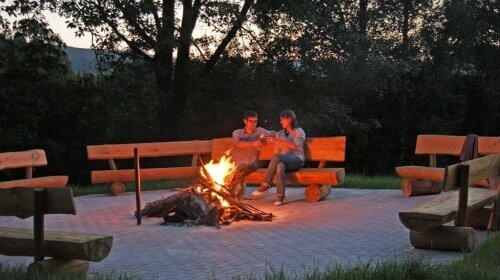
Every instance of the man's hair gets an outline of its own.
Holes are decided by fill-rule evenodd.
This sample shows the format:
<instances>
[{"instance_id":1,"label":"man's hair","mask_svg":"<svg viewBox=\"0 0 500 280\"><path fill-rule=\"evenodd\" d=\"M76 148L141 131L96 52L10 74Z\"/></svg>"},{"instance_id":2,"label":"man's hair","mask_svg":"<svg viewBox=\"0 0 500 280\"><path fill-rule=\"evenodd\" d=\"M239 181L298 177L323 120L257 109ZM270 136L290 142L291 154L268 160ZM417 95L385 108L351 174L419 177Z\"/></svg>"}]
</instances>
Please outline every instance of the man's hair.
<instances>
[{"instance_id":1,"label":"man's hair","mask_svg":"<svg viewBox=\"0 0 500 280\"><path fill-rule=\"evenodd\" d=\"M286 118L291 119L291 124L292 128L296 128L298 127L298 123L296 115L292 110L288 109L287 110L283 110L280 114L280 118Z\"/></svg>"},{"instance_id":2,"label":"man's hair","mask_svg":"<svg viewBox=\"0 0 500 280\"><path fill-rule=\"evenodd\" d=\"M248 110L250 111L246 111L244 114L244 119L246 120L251 117L253 117L258 118L258 114L254 111Z\"/></svg>"}]
</instances>

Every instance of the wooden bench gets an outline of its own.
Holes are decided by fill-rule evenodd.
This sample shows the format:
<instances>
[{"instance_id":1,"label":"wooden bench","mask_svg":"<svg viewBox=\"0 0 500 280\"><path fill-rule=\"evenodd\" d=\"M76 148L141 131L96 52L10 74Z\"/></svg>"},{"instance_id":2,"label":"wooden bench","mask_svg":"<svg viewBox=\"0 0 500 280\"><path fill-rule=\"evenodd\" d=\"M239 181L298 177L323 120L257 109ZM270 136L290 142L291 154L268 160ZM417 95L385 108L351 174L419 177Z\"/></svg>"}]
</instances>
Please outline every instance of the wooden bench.
<instances>
[{"instance_id":1,"label":"wooden bench","mask_svg":"<svg viewBox=\"0 0 500 280\"><path fill-rule=\"evenodd\" d=\"M14 169L19 168L26 168L26 178L23 179L0 182L0 189L16 187L65 187L68 181L68 176L49 176L33 178L33 167L44 166L48 165L45 151L41 149L16 152L8 152L0 153L0 170Z\"/></svg>"},{"instance_id":2,"label":"wooden bench","mask_svg":"<svg viewBox=\"0 0 500 280\"><path fill-rule=\"evenodd\" d=\"M306 162L318 162L318 167L314 168L302 168L298 171L292 172L287 172L287 183L303 185L307 186L305 190L305 198L309 201L313 202L321 200L331 192L331 186L337 186L343 183L345 175L345 168L325 168L327 162L345 162L346 136L338 136L336 137L319 137L307 138L305 142L305 158ZM233 144L231 138L213 139L212 154L212 159L219 159L226 151L232 148ZM258 184L264 181L266 169L261 168L246 177L245 182L247 183ZM270 160L274 155L274 145L265 145L261 150L258 160Z\"/></svg>"},{"instance_id":3,"label":"wooden bench","mask_svg":"<svg viewBox=\"0 0 500 280\"><path fill-rule=\"evenodd\" d=\"M411 210L399 212L400 221L410 230L410 242L416 248L427 249L472 251L475 246L475 233L468 220L469 214L481 209L486 205L494 204L490 211L487 228L491 230L497 230L500 217L500 189L496 190L477 188L469 188L473 183L483 179L493 178L500 175L500 154L494 154L484 157L449 166L445 170L444 182L443 186L446 192L436 197L430 201ZM443 225L455 219L455 226Z\"/></svg>"},{"instance_id":4,"label":"wooden bench","mask_svg":"<svg viewBox=\"0 0 500 280\"><path fill-rule=\"evenodd\" d=\"M116 159L134 159L134 149L138 150L140 158L170 157L175 156L183 156L187 155L192 156L191 166L162 167L158 168L141 168L141 181L155 180L174 179L194 178L199 175L198 155L210 155L212 146L212 140L197 140L195 141L162 142L148 143L122 144L112 144L87 146L87 152L89 160L107 160L110 170L97 170L91 172L91 181L93 184L104 183L111 183L111 192L115 195L122 194L125 190L124 182L131 182L135 180L135 172L133 168L127 169L118 169L115 162Z\"/></svg>"},{"instance_id":5,"label":"wooden bench","mask_svg":"<svg viewBox=\"0 0 500 280\"><path fill-rule=\"evenodd\" d=\"M28 270L44 271L50 273L81 272L86 273L89 266L87 261L100 261L108 255L112 246L112 236L106 236L93 234L53 231L44 231L44 214L77 214L73 199L72 190L68 188L37 188L15 187L17 188L0 189L0 216L15 216L23 219L33 216L34 224L33 229L0 227L0 254L11 256L34 256L34 263L29 266ZM45 256L53 257L45 260Z\"/></svg>"},{"instance_id":6,"label":"wooden bench","mask_svg":"<svg viewBox=\"0 0 500 280\"><path fill-rule=\"evenodd\" d=\"M416 155L429 155L429 166L404 166L396 167L396 173L402 178L401 183L401 188L405 196L410 196L426 194L436 194L442 192L442 186L440 183L444 181L444 168L437 167L437 155L457 156L457 162L462 150L466 136L434 135L418 135L417 138L415 152ZM480 156L498 153L500 153L500 137L484 137L482 136L478 138L478 152ZM487 182L484 181L476 183L483 186L488 186Z\"/></svg>"}]
</instances>

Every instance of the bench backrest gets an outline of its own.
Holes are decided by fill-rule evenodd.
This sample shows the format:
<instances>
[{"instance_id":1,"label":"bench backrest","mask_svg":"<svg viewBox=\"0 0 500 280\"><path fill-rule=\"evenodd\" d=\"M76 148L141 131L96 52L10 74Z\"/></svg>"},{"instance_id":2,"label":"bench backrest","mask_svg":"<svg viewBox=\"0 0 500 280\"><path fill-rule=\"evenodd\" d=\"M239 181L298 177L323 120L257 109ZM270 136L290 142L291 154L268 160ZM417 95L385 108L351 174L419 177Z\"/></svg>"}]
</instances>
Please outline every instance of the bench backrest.
<instances>
[{"instance_id":1,"label":"bench backrest","mask_svg":"<svg viewBox=\"0 0 500 280\"><path fill-rule=\"evenodd\" d=\"M499 176L500 176L500 154L497 153L471 160L449 166L445 170L445 179L443 189L448 190L459 189L457 210L456 217L456 226L467 226L467 218L468 214L467 211L469 199L468 188L475 182L485 179L493 178ZM500 189L499 189L496 195L496 204L499 203ZM490 219L490 223L489 228L492 224ZM498 204L493 207L498 207Z\"/></svg>"},{"instance_id":2,"label":"bench backrest","mask_svg":"<svg viewBox=\"0 0 500 280\"><path fill-rule=\"evenodd\" d=\"M497 153L475 159L452 165L445 168L444 190L451 190L456 189L460 187L460 166L468 165L467 181L465 182L466 186L470 186L474 183L479 181L485 179L493 178L500 175L500 154ZM463 173L461 176L465 176Z\"/></svg>"},{"instance_id":3,"label":"bench backrest","mask_svg":"<svg viewBox=\"0 0 500 280\"><path fill-rule=\"evenodd\" d=\"M138 148L138 151L141 157L160 157L185 155L204 154L210 154L211 152L212 140L202 140L200 141L197 140L193 141L164 142L146 143L124 144L109 144L103 145L87 146L87 153L90 160L122 159L127 159L134 158L134 148Z\"/></svg>"},{"instance_id":4,"label":"bench backrest","mask_svg":"<svg viewBox=\"0 0 500 280\"><path fill-rule=\"evenodd\" d=\"M346 136L336 136L334 137L312 137L306 138L305 145L305 157L306 161L316 161L339 162L345 162ZM212 151L212 159L219 159L227 150L231 149L233 145L232 138L219 138L213 140ZM274 145L266 145L262 147L259 157L259 160L270 160L274 153Z\"/></svg>"},{"instance_id":5,"label":"bench backrest","mask_svg":"<svg viewBox=\"0 0 500 280\"><path fill-rule=\"evenodd\" d=\"M35 203L35 192L43 192L43 197L42 201L43 205L40 209L43 213L41 214L76 214L76 210L73 198L72 190L69 188L54 188L38 189L21 187L19 188L0 189L0 216L15 216L23 219L33 216L36 210Z\"/></svg>"},{"instance_id":6,"label":"bench backrest","mask_svg":"<svg viewBox=\"0 0 500 280\"><path fill-rule=\"evenodd\" d=\"M466 137L466 136L437 135L436 135L418 135L415 151L415 154L438 154L445 155L460 156ZM487 155L496 153L500 153L500 137L478 136L478 151L479 155Z\"/></svg>"},{"instance_id":7,"label":"bench backrest","mask_svg":"<svg viewBox=\"0 0 500 280\"><path fill-rule=\"evenodd\" d=\"M460 156L464 142L466 137L464 136L435 135L418 135L416 143L415 154L434 154L449 155Z\"/></svg>"},{"instance_id":8,"label":"bench backrest","mask_svg":"<svg viewBox=\"0 0 500 280\"><path fill-rule=\"evenodd\" d=\"M0 153L0 170L20 168L28 168L40 166L44 166L48 165L46 156L45 151L41 149L37 149L33 150L24 151L16 152L10 152Z\"/></svg>"},{"instance_id":9,"label":"bench backrest","mask_svg":"<svg viewBox=\"0 0 500 280\"><path fill-rule=\"evenodd\" d=\"M478 153L481 155L486 155L500 153L500 137L478 137Z\"/></svg>"}]
</instances>

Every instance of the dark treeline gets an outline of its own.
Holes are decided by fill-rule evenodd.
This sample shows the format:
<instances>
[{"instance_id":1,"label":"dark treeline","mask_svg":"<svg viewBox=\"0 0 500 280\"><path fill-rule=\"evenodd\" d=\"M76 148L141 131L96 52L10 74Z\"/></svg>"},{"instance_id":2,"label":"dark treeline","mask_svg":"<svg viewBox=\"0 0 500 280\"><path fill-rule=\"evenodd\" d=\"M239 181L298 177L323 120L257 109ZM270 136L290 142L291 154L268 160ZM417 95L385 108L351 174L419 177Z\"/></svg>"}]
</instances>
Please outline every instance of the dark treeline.
<instances>
[{"instance_id":1,"label":"dark treeline","mask_svg":"<svg viewBox=\"0 0 500 280\"><path fill-rule=\"evenodd\" d=\"M498 136L500 132L500 8L497 1L360 0L356 1L241 1L240 6L220 1L182 1L183 9L191 8L197 19L217 31L192 40L183 20L171 22L175 32L162 25L149 25L137 15L161 6L163 19L168 17L163 1L148 1L157 6L146 8L135 4L143 1L115 1L127 4L127 13L120 14L120 6L104 13L125 18L132 10L139 24L130 23L113 30L114 23L97 12L91 20L68 1L15 1L9 4L0 4L0 9L19 18L30 15L28 19L12 22L0 17L0 152L42 148L48 153L49 166L40 170L38 174L68 174L73 182L88 183L91 165L86 156L86 145L204 139L229 136L233 130L242 126L241 118L244 111L250 109L258 111L261 127L279 130L279 111L290 108L297 112L300 124L309 136L347 135L347 171L371 174L392 174L394 166L427 161L413 155L417 134L486 135ZM74 17L70 25L80 31L97 32L94 47L99 54L119 53L123 59L107 60L101 55L97 74L73 74L64 53L64 44L45 24L41 11L46 9ZM0 171L2 180L18 174ZM164 59L177 51L177 61ZM23 3L40 3L23 10ZM170 51L161 52L162 48L170 45ZM182 13L182 19L193 15Z\"/></svg>"}]
</instances>

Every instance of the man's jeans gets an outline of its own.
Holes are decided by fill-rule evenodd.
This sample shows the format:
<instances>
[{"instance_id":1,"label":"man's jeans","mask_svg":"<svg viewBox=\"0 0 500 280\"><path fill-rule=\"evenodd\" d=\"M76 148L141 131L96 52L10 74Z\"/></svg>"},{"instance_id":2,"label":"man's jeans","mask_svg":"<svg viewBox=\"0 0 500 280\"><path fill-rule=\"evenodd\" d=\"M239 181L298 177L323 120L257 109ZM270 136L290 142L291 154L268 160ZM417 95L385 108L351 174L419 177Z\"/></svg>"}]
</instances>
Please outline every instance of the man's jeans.
<instances>
[{"instance_id":1,"label":"man's jeans","mask_svg":"<svg viewBox=\"0 0 500 280\"><path fill-rule=\"evenodd\" d=\"M286 172L299 170L303 163L302 163L301 159L293 154L290 153L286 154L277 154L273 156L266 172L265 182L271 186L274 177L276 177L277 197L280 198L285 196L285 186Z\"/></svg>"}]
</instances>

